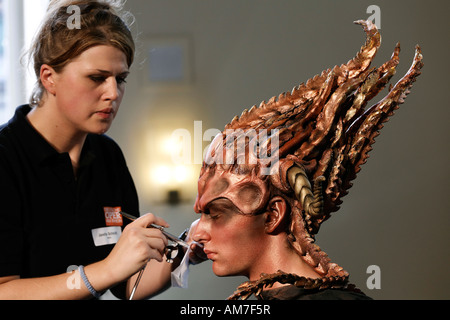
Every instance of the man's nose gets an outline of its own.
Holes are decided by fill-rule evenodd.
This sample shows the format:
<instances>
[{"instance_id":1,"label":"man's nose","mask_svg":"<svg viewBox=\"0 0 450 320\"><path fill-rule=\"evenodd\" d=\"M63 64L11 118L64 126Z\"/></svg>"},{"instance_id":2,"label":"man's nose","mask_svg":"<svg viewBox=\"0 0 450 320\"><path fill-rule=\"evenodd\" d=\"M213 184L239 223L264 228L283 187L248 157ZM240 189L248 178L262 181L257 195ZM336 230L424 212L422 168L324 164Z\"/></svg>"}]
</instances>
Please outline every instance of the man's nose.
<instances>
[{"instance_id":1,"label":"man's nose","mask_svg":"<svg viewBox=\"0 0 450 320\"><path fill-rule=\"evenodd\" d=\"M202 216L199 220L196 226L196 228L194 232L192 237L194 241L200 243L204 243L210 240L209 232L206 230L208 230L207 225L205 222L204 215L202 215Z\"/></svg>"}]
</instances>

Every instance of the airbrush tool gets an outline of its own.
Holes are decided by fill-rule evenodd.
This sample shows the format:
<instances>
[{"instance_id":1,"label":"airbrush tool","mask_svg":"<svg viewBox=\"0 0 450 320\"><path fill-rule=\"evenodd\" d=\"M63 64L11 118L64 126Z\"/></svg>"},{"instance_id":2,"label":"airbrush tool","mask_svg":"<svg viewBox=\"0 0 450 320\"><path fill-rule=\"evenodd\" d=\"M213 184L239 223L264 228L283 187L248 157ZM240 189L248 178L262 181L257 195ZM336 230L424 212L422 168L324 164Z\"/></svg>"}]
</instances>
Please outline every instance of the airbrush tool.
<instances>
[{"instance_id":1,"label":"airbrush tool","mask_svg":"<svg viewBox=\"0 0 450 320\"><path fill-rule=\"evenodd\" d=\"M175 243L175 245L170 245L170 244L166 247L166 251L165 253L167 262L172 263L174 258L178 255L178 247L181 246L189 249L190 245L178 237L169 233L164 230L164 227L152 224L148 227L153 228L160 230L165 237L169 240ZM146 266L144 266L140 271L130 296L129 300L132 300L141 279ZM120 212L121 215L132 221L139 219L134 216L124 212Z\"/></svg>"},{"instance_id":2,"label":"airbrush tool","mask_svg":"<svg viewBox=\"0 0 450 320\"><path fill-rule=\"evenodd\" d=\"M181 246L186 247L184 248L189 248L189 244L188 244L177 236L173 235L168 232L164 230L164 227L153 224L152 224L148 227L153 228L160 230L163 234L167 238L172 241L176 243ZM124 212L120 212L122 215L123 216L132 221L134 221L139 218Z\"/></svg>"}]
</instances>

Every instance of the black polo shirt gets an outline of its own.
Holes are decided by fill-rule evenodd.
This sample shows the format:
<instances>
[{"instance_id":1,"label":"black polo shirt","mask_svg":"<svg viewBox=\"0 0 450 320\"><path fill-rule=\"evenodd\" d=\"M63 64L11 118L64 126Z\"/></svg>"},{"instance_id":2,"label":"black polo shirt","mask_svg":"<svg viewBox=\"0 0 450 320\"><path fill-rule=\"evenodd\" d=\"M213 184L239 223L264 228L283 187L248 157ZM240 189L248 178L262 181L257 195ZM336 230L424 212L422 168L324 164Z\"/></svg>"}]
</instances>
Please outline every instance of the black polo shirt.
<instances>
[{"instance_id":1,"label":"black polo shirt","mask_svg":"<svg viewBox=\"0 0 450 320\"><path fill-rule=\"evenodd\" d=\"M92 230L97 230L97 240L103 236L108 238L108 231L121 230L127 221L113 212L120 210L138 215L138 200L136 190L121 150L114 141L103 135L88 135L82 151L79 168L76 179L68 153L58 153L27 121L26 116L31 109L26 105L18 108L13 118L5 125L0 128L0 277L18 275L24 278L51 276L67 272L69 267L75 265L86 265L105 259L115 244L96 244Z\"/></svg>"}]
</instances>

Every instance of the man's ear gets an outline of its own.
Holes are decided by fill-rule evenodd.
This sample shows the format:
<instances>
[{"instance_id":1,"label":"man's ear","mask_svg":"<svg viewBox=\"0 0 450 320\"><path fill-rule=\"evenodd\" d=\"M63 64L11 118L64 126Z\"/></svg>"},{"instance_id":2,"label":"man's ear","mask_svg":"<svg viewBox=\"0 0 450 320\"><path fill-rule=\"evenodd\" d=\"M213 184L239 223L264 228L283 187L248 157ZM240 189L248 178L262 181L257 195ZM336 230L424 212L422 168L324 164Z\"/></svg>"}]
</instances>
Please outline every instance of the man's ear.
<instances>
[{"instance_id":1,"label":"man's ear","mask_svg":"<svg viewBox=\"0 0 450 320\"><path fill-rule=\"evenodd\" d=\"M285 226L285 218L288 213L288 206L284 198L279 196L275 196L269 201L266 214L265 229L266 233L277 233L283 231Z\"/></svg>"},{"instance_id":2,"label":"man's ear","mask_svg":"<svg viewBox=\"0 0 450 320\"><path fill-rule=\"evenodd\" d=\"M52 95L56 95L56 88L55 83L56 83L55 79L57 74L53 68L46 64L41 65L40 74L40 79L42 84L46 90L46 91Z\"/></svg>"}]
</instances>

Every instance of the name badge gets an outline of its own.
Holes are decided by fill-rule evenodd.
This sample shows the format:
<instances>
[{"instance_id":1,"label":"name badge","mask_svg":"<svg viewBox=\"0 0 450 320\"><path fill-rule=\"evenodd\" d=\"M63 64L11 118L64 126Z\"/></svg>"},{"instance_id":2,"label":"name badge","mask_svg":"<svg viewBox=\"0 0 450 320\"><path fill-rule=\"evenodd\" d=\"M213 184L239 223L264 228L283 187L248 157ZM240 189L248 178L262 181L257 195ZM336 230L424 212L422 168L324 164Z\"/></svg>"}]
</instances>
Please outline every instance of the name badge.
<instances>
[{"instance_id":1,"label":"name badge","mask_svg":"<svg viewBox=\"0 0 450 320\"><path fill-rule=\"evenodd\" d=\"M91 230L92 232L92 236L96 247L113 244L116 244L119 239L121 235L122 231L120 227L103 227L105 228L100 228Z\"/></svg>"}]
</instances>

